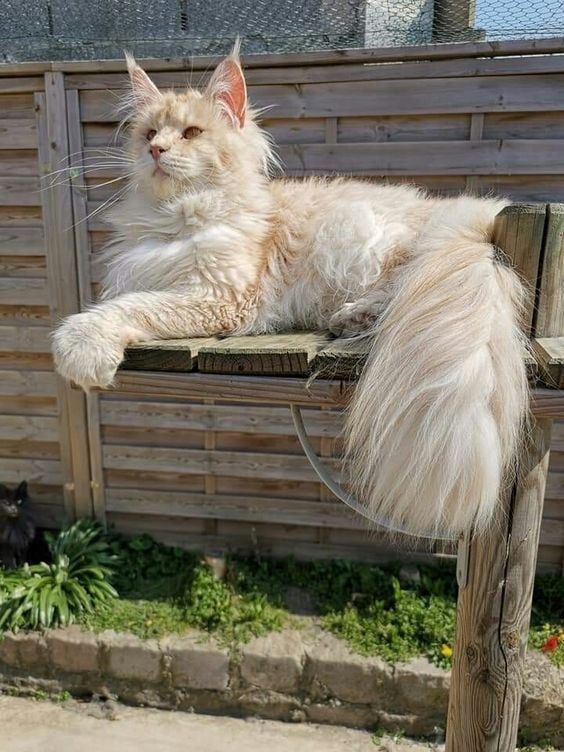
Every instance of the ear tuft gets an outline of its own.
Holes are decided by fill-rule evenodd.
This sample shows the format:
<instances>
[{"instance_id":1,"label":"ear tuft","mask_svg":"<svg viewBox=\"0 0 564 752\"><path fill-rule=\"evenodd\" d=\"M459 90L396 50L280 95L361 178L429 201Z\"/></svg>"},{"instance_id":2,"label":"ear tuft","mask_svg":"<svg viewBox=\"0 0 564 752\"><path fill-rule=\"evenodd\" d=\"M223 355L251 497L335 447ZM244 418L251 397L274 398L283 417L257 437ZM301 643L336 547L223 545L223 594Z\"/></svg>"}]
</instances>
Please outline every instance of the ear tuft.
<instances>
[{"instance_id":1,"label":"ear tuft","mask_svg":"<svg viewBox=\"0 0 564 752\"><path fill-rule=\"evenodd\" d=\"M246 83L239 59L240 41L237 40L231 54L216 67L205 93L217 101L235 126L240 128L244 126L247 106L247 94Z\"/></svg>"},{"instance_id":2,"label":"ear tuft","mask_svg":"<svg viewBox=\"0 0 564 752\"><path fill-rule=\"evenodd\" d=\"M145 72L137 63L132 55L125 53L125 57L130 79L134 101L137 106L151 103L161 99L161 94L158 89Z\"/></svg>"}]
</instances>

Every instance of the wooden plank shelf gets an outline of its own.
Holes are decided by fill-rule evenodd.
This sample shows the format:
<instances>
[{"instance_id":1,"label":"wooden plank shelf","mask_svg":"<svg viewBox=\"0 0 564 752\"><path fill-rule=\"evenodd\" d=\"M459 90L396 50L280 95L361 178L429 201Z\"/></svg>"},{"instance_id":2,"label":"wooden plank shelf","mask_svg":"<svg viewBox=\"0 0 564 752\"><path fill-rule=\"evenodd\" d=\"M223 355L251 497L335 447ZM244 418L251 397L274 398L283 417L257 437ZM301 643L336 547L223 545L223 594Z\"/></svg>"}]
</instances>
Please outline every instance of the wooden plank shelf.
<instances>
[{"instance_id":1,"label":"wooden plank shelf","mask_svg":"<svg viewBox=\"0 0 564 752\"><path fill-rule=\"evenodd\" d=\"M197 371L203 374L219 374L237 376L301 377L312 376L322 379L355 380L360 376L370 349L370 341L366 339L333 338L328 332L292 332L283 334L267 335L176 339L172 340L154 340L129 347L120 370L171 373L189 373ZM561 387L564 379L564 337L534 340L532 352L527 362L531 383L539 383L548 387Z\"/></svg>"}]
</instances>

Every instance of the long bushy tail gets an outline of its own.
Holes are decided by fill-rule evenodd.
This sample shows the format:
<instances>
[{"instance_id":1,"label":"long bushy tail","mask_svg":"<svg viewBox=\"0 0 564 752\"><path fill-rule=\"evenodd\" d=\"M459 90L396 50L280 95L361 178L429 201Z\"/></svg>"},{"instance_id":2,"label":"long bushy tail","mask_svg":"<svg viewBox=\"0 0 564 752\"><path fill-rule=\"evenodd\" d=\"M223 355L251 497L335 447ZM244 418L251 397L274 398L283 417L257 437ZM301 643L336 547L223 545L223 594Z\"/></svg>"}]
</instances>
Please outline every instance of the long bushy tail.
<instances>
[{"instance_id":1,"label":"long bushy tail","mask_svg":"<svg viewBox=\"0 0 564 752\"><path fill-rule=\"evenodd\" d=\"M528 397L525 365L526 343L518 322L527 295L515 272L497 260L490 239L495 215L504 207L504 202L466 197L440 202L422 231L411 259L401 268L394 283L394 297L376 327L373 347L349 411L346 428L348 472L353 488L374 517L384 517L418 535L428 531L456 535L473 525L480 530L492 517L500 488L513 466L527 412Z\"/></svg>"}]
</instances>

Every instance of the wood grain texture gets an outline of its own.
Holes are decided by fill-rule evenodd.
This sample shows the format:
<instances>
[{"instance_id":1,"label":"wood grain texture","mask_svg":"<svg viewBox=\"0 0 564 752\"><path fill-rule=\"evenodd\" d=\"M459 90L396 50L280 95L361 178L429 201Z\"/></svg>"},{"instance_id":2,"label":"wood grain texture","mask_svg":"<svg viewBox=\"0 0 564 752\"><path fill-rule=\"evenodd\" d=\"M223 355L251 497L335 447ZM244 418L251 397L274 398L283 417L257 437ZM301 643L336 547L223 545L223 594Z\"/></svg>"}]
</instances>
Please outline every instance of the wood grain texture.
<instances>
[{"instance_id":1,"label":"wood grain texture","mask_svg":"<svg viewBox=\"0 0 564 752\"><path fill-rule=\"evenodd\" d=\"M346 404L350 396L350 387L342 381L315 381L310 385L306 379L298 378L235 376L197 373L183 374L148 372L119 371L115 380L115 389L120 392L140 396L159 397L176 397L182 399L214 399L239 402L249 402L286 405L290 402L308 406L326 404L336 406Z\"/></svg>"},{"instance_id":2,"label":"wood grain texture","mask_svg":"<svg viewBox=\"0 0 564 752\"><path fill-rule=\"evenodd\" d=\"M45 256L45 251L43 233L42 228L18 227L0 227L0 254L12 256L22 255Z\"/></svg>"},{"instance_id":3,"label":"wood grain texture","mask_svg":"<svg viewBox=\"0 0 564 752\"><path fill-rule=\"evenodd\" d=\"M355 379L359 377L370 349L370 343L365 340L357 340L345 338L338 338L331 341L316 355L311 364L311 370L322 378L339 379Z\"/></svg>"},{"instance_id":4,"label":"wood grain texture","mask_svg":"<svg viewBox=\"0 0 564 752\"><path fill-rule=\"evenodd\" d=\"M564 388L564 336L560 337L556 337L538 338L533 341L533 351L542 374L542 379L547 386L552 386L556 388Z\"/></svg>"},{"instance_id":5,"label":"wood grain texture","mask_svg":"<svg viewBox=\"0 0 564 752\"><path fill-rule=\"evenodd\" d=\"M202 337L171 340L153 340L131 346L126 350L125 359L120 368L126 370L144 370L178 372L189 372L195 369L198 361L198 353L204 346L211 346L220 341L215 338L208 338Z\"/></svg>"},{"instance_id":6,"label":"wood grain texture","mask_svg":"<svg viewBox=\"0 0 564 752\"><path fill-rule=\"evenodd\" d=\"M267 478L276 479L282 477L292 480L311 482L318 480L305 455L295 455L273 454L265 452L231 452L215 450L182 449L167 447L126 446L109 444L103 447L103 456L104 468L115 469L172 472L183 474L200 474L216 476ZM327 458L327 466L337 472L339 463L335 460Z\"/></svg>"},{"instance_id":7,"label":"wood grain texture","mask_svg":"<svg viewBox=\"0 0 564 752\"><path fill-rule=\"evenodd\" d=\"M157 499L154 492L137 489L121 489L113 488L108 491L108 513L130 513L134 509L136 513L154 516L210 518L230 520L264 522L303 525L309 527L339 527L358 530L364 529L364 524L357 516L351 515L347 507L335 501L324 502L316 501L306 501L289 498L275 498L214 494L210 495L178 492L161 492Z\"/></svg>"},{"instance_id":8,"label":"wood grain texture","mask_svg":"<svg viewBox=\"0 0 564 752\"><path fill-rule=\"evenodd\" d=\"M564 85L564 74L554 73L550 77L521 75L456 78L442 78L316 83L295 86L284 84L249 86L249 96L255 107L276 106L276 118L301 118L446 113L559 111L563 106L554 92ZM116 109L121 94L119 90L87 90L80 93L82 118L86 122L109 122L118 120Z\"/></svg>"},{"instance_id":9,"label":"wood grain texture","mask_svg":"<svg viewBox=\"0 0 564 752\"><path fill-rule=\"evenodd\" d=\"M35 119L30 117L29 119L8 119L0 118L0 149L34 149L37 145L37 141L36 124ZM2 88L0 84L0 92Z\"/></svg>"},{"instance_id":10,"label":"wood grain texture","mask_svg":"<svg viewBox=\"0 0 564 752\"><path fill-rule=\"evenodd\" d=\"M45 221L45 234L49 291L49 300L53 321L57 322L62 318L80 310L74 236L71 229L73 225L73 211L71 189L68 183L50 184L41 194L42 208ZM91 516L92 510L86 404L83 393L72 389L69 384L57 376L57 386L60 414L60 430L61 456L64 475L65 511L70 516ZM47 73L45 77L45 94L36 94L37 126L39 145L39 156L43 175L59 168L61 164L67 163L70 152L67 127L66 96L62 74Z\"/></svg>"},{"instance_id":11,"label":"wood grain texture","mask_svg":"<svg viewBox=\"0 0 564 752\"><path fill-rule=\"evenodd\" d=\"M240 406L236 404L222 405L188 404L180 402L165 402L143 401L103 398L101 405L101 423L105 426L116 426L163 429L171 431L182 430L228 432L236 432L242 434L254 434L289 435L293 434L293 421L288 407L280 407L253 405ZM335 438L342 428L342 418L340 412L311 410L303 409L302 414L309 436Z\"/></svg>"},{"instance_id":12,"label":"wood grain texture","mask_svg":"<svg viewBox=\"0 0 564 752\"><path fill-rule=\"evenodd\" d=\"M466 58L487 58L508 56L553 54L564 52L564 47L561 36L545 39L452 43L402 46L386 48L350 48L309 52L256 54L242 56L242 63L245 68L293 67L303 65L334 65L344 63L369 63L414 60L444 60ZM125 73L124 60L90 60L86 61L55 61L48 63L20 63L12 65L4 64L0 70L0 76L31 76L38 72L57 71L68 73L93 73L117 71ZM206 71L217 62L217 56L203 56L192 58L140 59L139 63L148 71L184 70Z\"/></svg>"},{"instance_id":13,"label":"wood grain texture","mask_svg":"<svg viewBox=\"0 0 564 752\"><path fill-rule=\"evenodd\" d=\"M496 219L493 241L510 260L533 294L529 296L523 316L523 321L526 331L531 332L533 325L534 305L535 301L534 292L537 286L537 281L542 254L545 234L546 208L545 204L517 204L505 208Z\"/></svg>"},{"instance_id":14,"label":"wood grain texture","mask_svg":"<svg viewBox=\"0 0 564 752\"><path fill-rule=\"evenodd\" d=\"M471 544L468 586L459 592L456 638L447 727L447 752L515 752L522 685L523 664L526 646L548 461L550 422L542 421L535 426L522 468L520 481L500 499L499 519L486 533L475 538Z\"/></svg>"},{"instance_id":15,"label":"wood grain texture","mask_svg":"<svg viewBox=\"0 0 564 752\"><path fill-rule=\"evenodd\" d=\"M86 420L86 433L89 462L89 474L93 516L103 525L106 525L105 502L105 486L103 474L99 408L99 394L90 392L83 397ZM90 247L87 224L87 204L85 194L71 180L72 192L71 197L74 223L73 228L75 248L78 302L81 309L92 303L92 280L90 272ZM66 91L66 112L69 147L69 166L78 170L78 175L82 174L83 158L83 137L80 119L80 105L77 91ZM82 424L80 430L85 431Z\"/></svg>"},{"instance_id":16,"label":"wood grain texture","mask_svg":"<svg viewBox=\"0 0 564 752\"><path fill-rule=\"evenodd\" d=\"M353 63L322 65L271 66L246 68L245 77L249 85L266 84L296 84L344 81L367 81L385 79L398 79L528 74L535 73L558 73L564 71L564 63L559 56L541 56L527 60L497 58L491 59L463 59L430 60L415 62L378 63L376 59L368 65L360 65ZM125 89L129 86L124 65L122 73L71 73L66 78L67 88L78 90L107 89ZM181 70L155 71L150 78L161 88L184 88L192 71ZM194 85L200 88L206 84L211 74L211 69L206 72L199 72L192 80Z\"/></svg>"},{"instance_id":17,"label":"wood grain texture","mask_svg":"<svg viewBox=\"0 0 564 752\"><path fill-rule=\"evenodd\" d=\"M547 208L547 220L546 239L541 270L539 276L537 302L537 316L535 324L535 332L538 337L559 337L564 335L564 204L549 204Z\"/></svg>"},{"instance_id":18,"label":"wood grain texture","mask_svg":"<svg viewBox=\"0 0 564 752\"><path fill-rule=\"evenodd\" d=\"M328 335L305 332L296 332L289 334L230 337L200 348L198 356L198 369L203 373L284 376L301 376L309 373L312 360L328 341Z\"/></svg>"}]
</instances>

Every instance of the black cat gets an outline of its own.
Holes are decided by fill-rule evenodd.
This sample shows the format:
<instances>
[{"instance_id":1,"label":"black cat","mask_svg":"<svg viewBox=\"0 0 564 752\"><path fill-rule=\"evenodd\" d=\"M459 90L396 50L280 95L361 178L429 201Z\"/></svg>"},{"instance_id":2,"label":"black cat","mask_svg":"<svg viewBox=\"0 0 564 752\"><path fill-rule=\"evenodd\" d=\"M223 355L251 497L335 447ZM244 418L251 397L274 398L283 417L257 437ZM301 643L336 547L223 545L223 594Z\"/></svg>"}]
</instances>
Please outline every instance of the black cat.
<instances>
[{"instance_id":1,"label":"black cat","mask_svg":"<svg viewBox=\"0 0 564 752\"><path fill-rule=\"evenodd\" d=\"M36 531L26 481L22 481L15 490L10 490L4 485L0 483L0 566L7 568L16 568L25 563L29 546L35 537Z\"/></svg>"}]
</instances>

